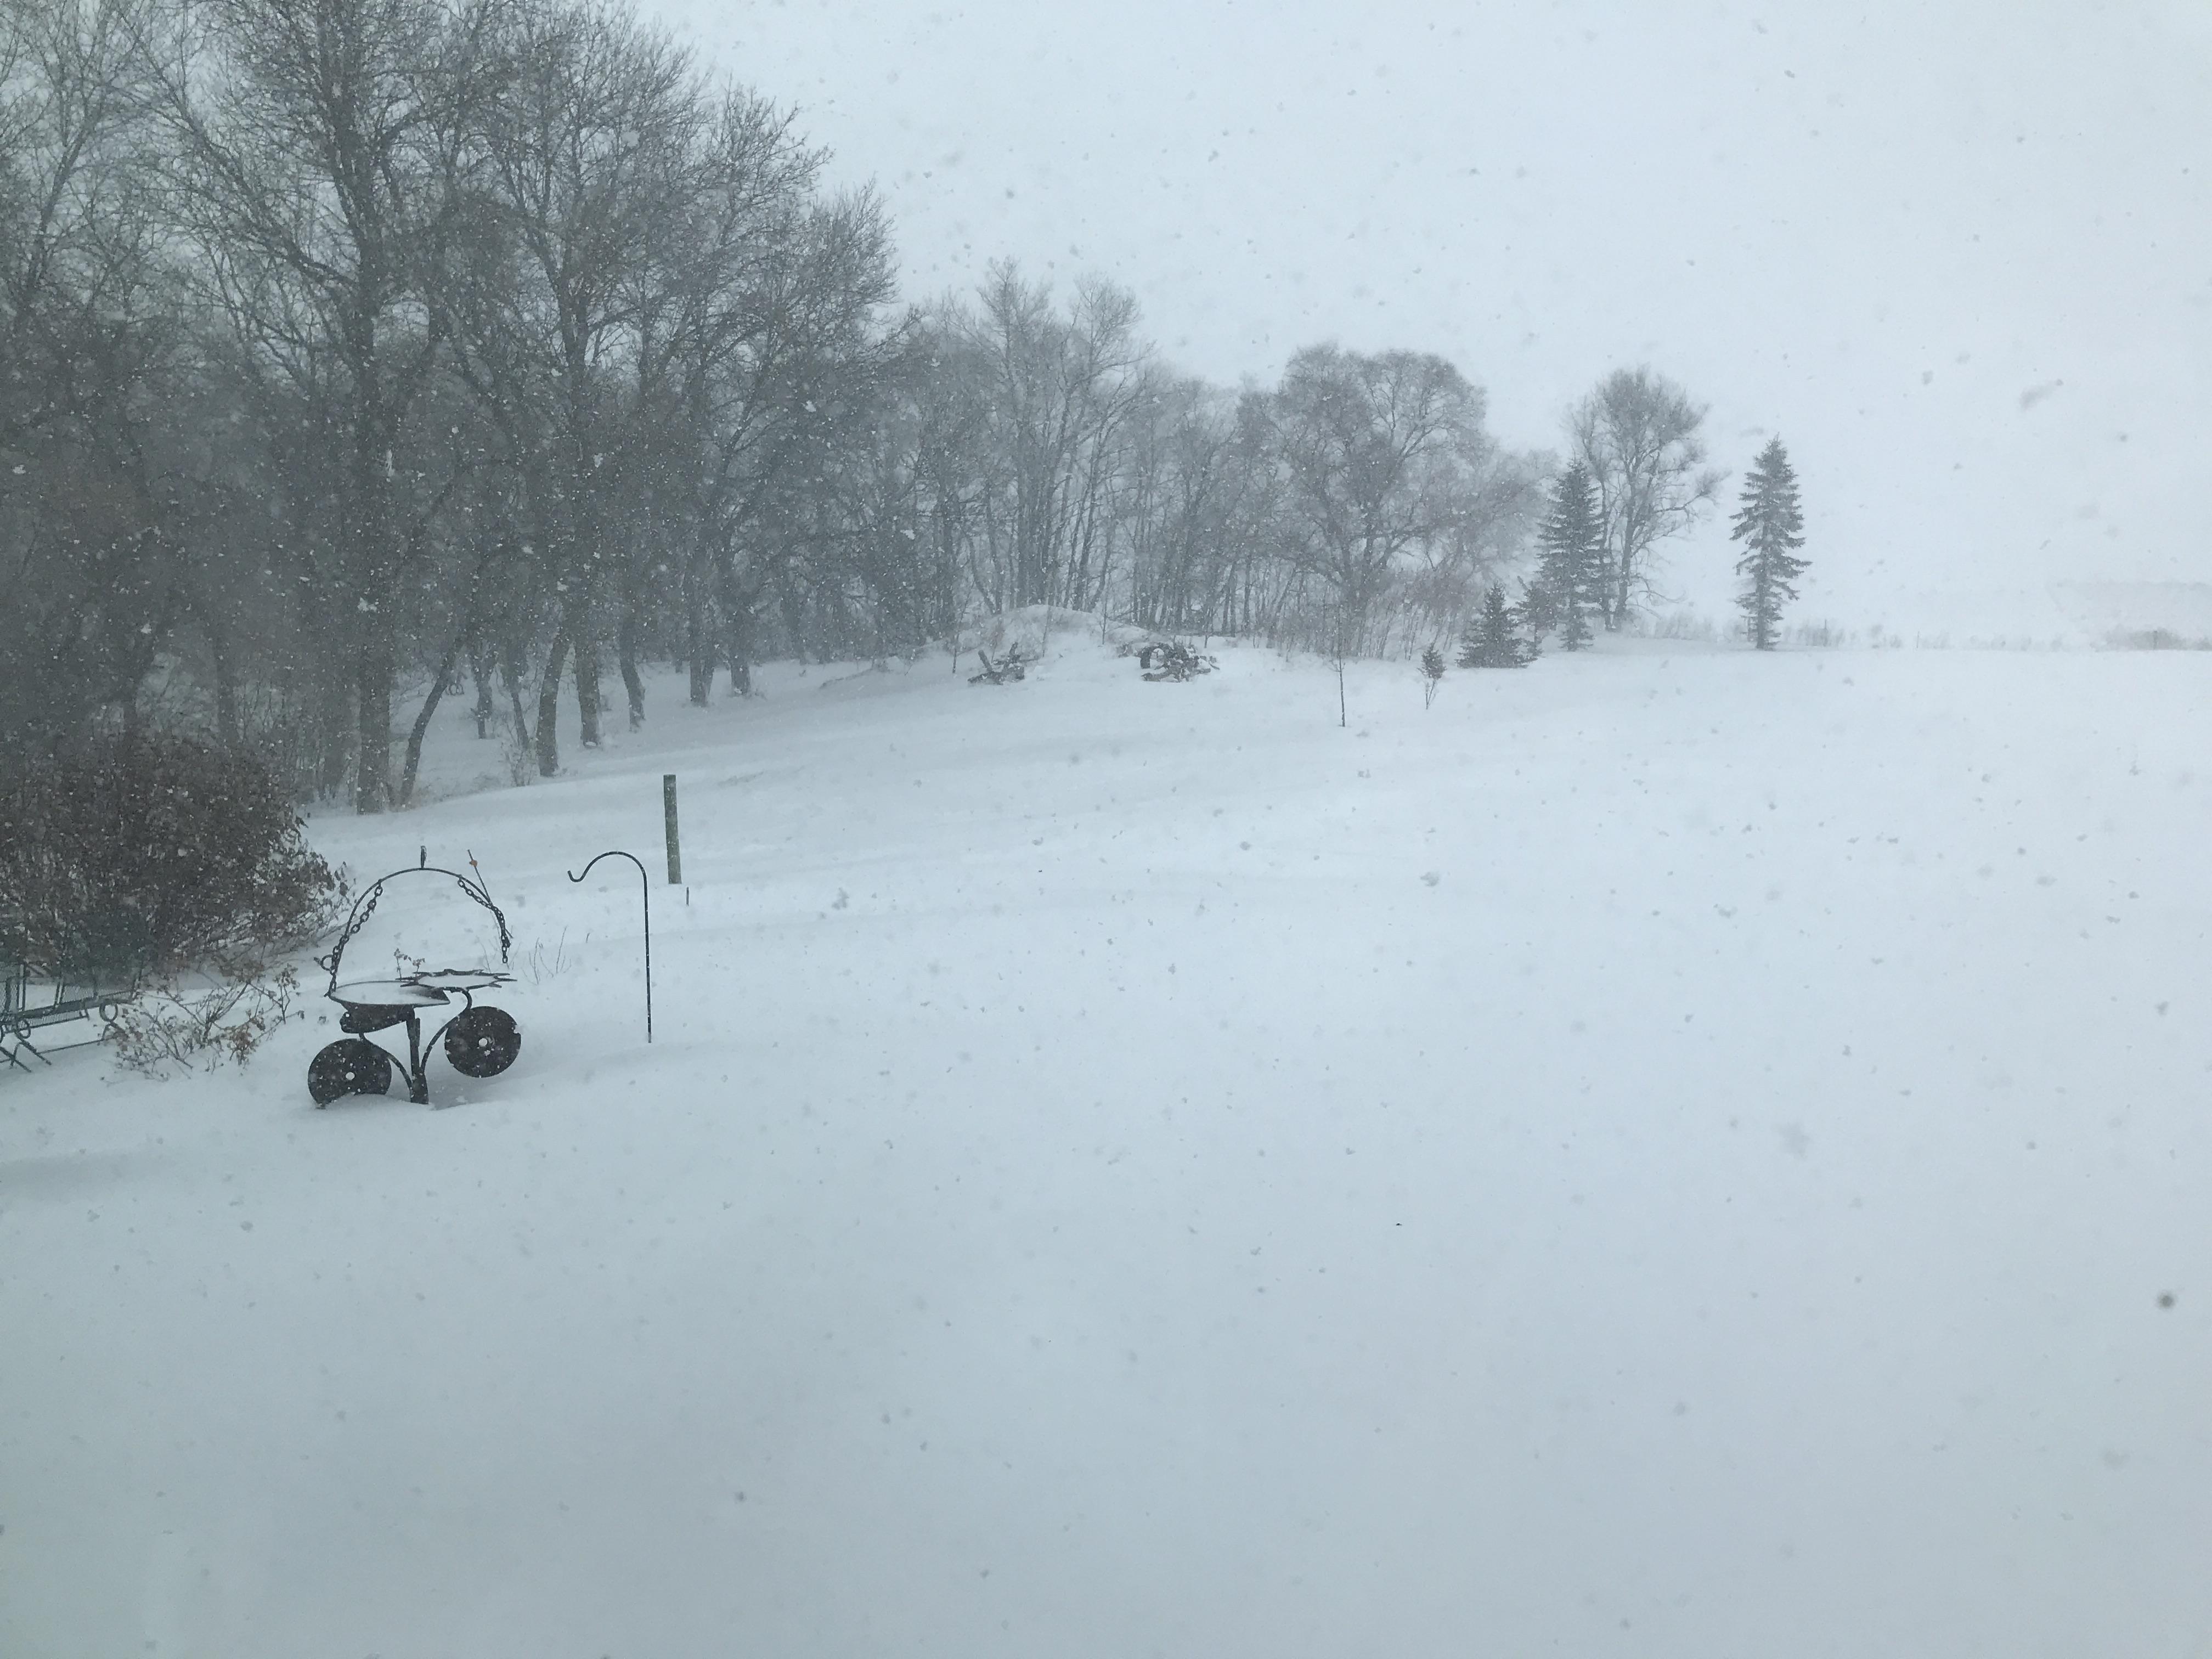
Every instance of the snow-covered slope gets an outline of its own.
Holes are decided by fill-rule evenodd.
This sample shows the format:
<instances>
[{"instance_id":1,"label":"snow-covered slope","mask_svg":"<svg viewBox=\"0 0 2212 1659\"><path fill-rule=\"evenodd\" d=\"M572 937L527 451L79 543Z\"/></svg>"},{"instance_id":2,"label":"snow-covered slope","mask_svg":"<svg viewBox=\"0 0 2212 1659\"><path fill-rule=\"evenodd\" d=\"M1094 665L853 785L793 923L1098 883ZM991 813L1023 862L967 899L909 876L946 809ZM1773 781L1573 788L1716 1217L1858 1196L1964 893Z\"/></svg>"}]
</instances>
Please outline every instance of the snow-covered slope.
<instances>
[{"instance_id":1,"label":"snow-covered slope","mask_svg":"<svg viewBox=\"0 0 2212 1659\"><path fill-rule=\"evenodd\" d=\"M520 936L522 1060L441 1113L393 1098L312 1109L302 1073L329 1027L295 1028L248 1072L148 1085L83 1054L0 1089L0 1652L27 1656L994 1656L2196 1654L2212 1620L2203 1559L2212 1468L2212 1137L2205 811L2212 799L2212 655L1654 650L1452 677L1429 712L1405 668L1355 668L1345 731L1324 670L1243 649L1190 685L1153 685L1073 629L1023 684L973 688L940 657L893 672L776 670L763 699L691 711L661 682L648 723L549 785L459 796L383 823L322 817L316 839L361 873L475 854ZM681 779L689 892L654 886L655 1042L644 1043L635 872L611 860L579 888L563 874L611 844L659 862L661 772ZM441 721L431 774L447 790L496 767L458 719Z\"/></svg>"}]
</instances>

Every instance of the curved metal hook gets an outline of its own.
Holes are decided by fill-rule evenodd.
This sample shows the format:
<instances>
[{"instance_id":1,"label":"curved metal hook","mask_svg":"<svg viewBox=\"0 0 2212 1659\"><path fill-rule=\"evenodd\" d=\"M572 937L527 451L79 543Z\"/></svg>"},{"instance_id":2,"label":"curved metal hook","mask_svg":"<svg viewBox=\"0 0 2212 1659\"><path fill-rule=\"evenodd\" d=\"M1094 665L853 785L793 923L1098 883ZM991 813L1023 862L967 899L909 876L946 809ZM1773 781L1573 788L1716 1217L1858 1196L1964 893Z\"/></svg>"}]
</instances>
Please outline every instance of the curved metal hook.
<instances>
[{"instance_id":1,"label":"curved metal hook","mask_svg":"<svg viewBox=\"0 0 2212 1659\"><path fill-rule=\"evenodd\" d=\"M650 938L650 878L642 863L635 855L623 849L608 849L592 856L581 872L567 872L571 883L581 883L599 860L610 856L619 856L629 860L636 868L640 876L644 920L644 949L647 1036L649 1045L653 1040L652 979Z\"/></svg>"},{"instance_id":2,"label":"curved metal hook","mask_svg":"<svg viewBox=\"0 0 2212 1659\"><path fill-rule=\"evenodd\" d=\"M599 861L607 856L619 856L628 859L639 869L641 880L649 881L641 861L634 854L623 849L609 849L594 855L587 863L583 872L568 872L568 878L573 883L580 883L588 876L592 868Z\"/></svg>"}]
</instances>

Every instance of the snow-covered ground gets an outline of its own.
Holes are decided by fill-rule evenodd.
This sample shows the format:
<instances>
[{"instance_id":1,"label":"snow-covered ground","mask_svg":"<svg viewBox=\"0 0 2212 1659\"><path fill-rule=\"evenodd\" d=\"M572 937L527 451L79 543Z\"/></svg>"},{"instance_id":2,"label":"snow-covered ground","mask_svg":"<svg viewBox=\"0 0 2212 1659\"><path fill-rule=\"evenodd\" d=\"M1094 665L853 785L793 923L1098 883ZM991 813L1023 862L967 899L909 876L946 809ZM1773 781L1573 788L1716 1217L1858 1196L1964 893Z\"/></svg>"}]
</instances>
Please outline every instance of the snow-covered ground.
<instances>
[{"instance_id":1,"label":"snow-covered ground","mask_svg":"<svg viewBox=\"0 0 2212 1659\"><path fill-rule=\"evenodd\" d=\"M1073 630L1025 684L973 689L939 657L893 672L777 669L761 699L695 712L657 681L650 722L550 784L466 794L378 823L323 816L315 839L360 873L475 855L517 927L521 1060L483 1085L433 1072L446 1112L392 1098L312 1109L303 1070L332 1027L296 1025L247 1071L155 1085L111 1074L96 1052L0 1082L0 1653L220 1659L975 1656L2200 1656L2212 1651L2212 653L1746 653L1657 643L1448 682L1431 711L1406 668L1355 667L1346 731L1325 670L1243 649L1191 685L1152 685ZM562 873L613 845L653 866L656 1042L644 1043L635 872L611 860L579 888ZM499 766L458 715L441 717L429 775L447 792ZM661 772L680 775L689 895L658 884Z\"/></svg>"}]
</instances>

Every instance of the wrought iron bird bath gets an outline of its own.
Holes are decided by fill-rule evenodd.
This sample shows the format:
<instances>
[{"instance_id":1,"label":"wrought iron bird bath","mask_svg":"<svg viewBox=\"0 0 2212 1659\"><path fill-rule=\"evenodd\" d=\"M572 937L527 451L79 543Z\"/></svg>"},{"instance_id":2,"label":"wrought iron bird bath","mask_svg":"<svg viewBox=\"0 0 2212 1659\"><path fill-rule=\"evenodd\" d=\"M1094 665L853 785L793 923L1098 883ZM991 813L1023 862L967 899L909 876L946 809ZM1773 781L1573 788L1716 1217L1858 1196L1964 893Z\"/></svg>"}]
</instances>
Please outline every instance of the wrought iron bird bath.
<instances>
[{"instance_id":1,"label":"wrought iron bird bath","mask_svg":"<svg viewBox=\"0 0 2212 1659\"><path fill-rule=\"evenodd\" d=\"M515 1020L503 1010L474 1001L476 993L514 982L505 970L513 942L505 918L480 882L450 870L423 865L392 872L374 883L359 896L332 951L317 962L331 974L327 995L343 1010L338 1024L349 1036L328 1045L315 1055L308 1069L309 1090L319 1109L349 1093L382 1095L388 1091L395 1063L408 1080L410 1101L429 1104L426 1066L439 1041L453 1069L471 1079L488 1079L505 1071L520 1054L520 1033ZM420 968L395 976L339 981L344 951L366 924L388 883L414 876L444 877L491 914L497 926L501 968ZM368 1039L368 1034L404 1024L409 1052L404 1060ZM457 996L463 1006L423 1042L421 1023L425 1011L447 1008Z\"/></svg>"}]
</instances>

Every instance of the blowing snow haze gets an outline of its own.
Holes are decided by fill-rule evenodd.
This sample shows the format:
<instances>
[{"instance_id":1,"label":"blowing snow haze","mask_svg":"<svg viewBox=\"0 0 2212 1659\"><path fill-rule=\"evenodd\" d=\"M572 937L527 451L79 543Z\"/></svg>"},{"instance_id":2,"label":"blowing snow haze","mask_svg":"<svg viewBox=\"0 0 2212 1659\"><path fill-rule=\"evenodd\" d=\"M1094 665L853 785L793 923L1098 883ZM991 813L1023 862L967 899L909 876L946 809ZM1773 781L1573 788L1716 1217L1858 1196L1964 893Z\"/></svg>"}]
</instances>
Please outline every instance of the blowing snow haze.
<instances>
[{"instance_id":1,"label":"blowing snow haze","mask_svg":"<svg viewBox=\"0 0 2212 1659\"><path fill-rule=\"evenodd\" d=\"M2212 587L2200 497L2212 398L2212 6L664 6L576 0L0 0L0 1659L854 1659L2069 1656L2212 1659Z\"/></svg>"},{"instance_id":2,"label":"blowing snow haze","mask_svg":"<svg viewBox=\"0 0 2212 1659\"><path fill-rule=\"evenodd\" d=\"M798 112L842 182L876 181L891 210L908 298L974 288L994 258L1061 282L1096 273L1131 289L1163 353L1187 373L1271 384L1292 351L1316 341L1441 352L1485 387L1506 442L1558 447L1560 411L1613 366L1647 362L1712 406L1706 430L1728 497L1766 436L1779 432L1797 463L1820 546L1801 615L1983 635L2053 629L2051 582L2203 580L2211 571L2193 485L2212 420L2212 13L2196 4L1376 6L1138 0L1109 7L820 3L655 8L722 67ZM1724 604L1733 556L1717 521L1671 551L1675 592L1705 610Z\"/></svg>"}]
</instances>

